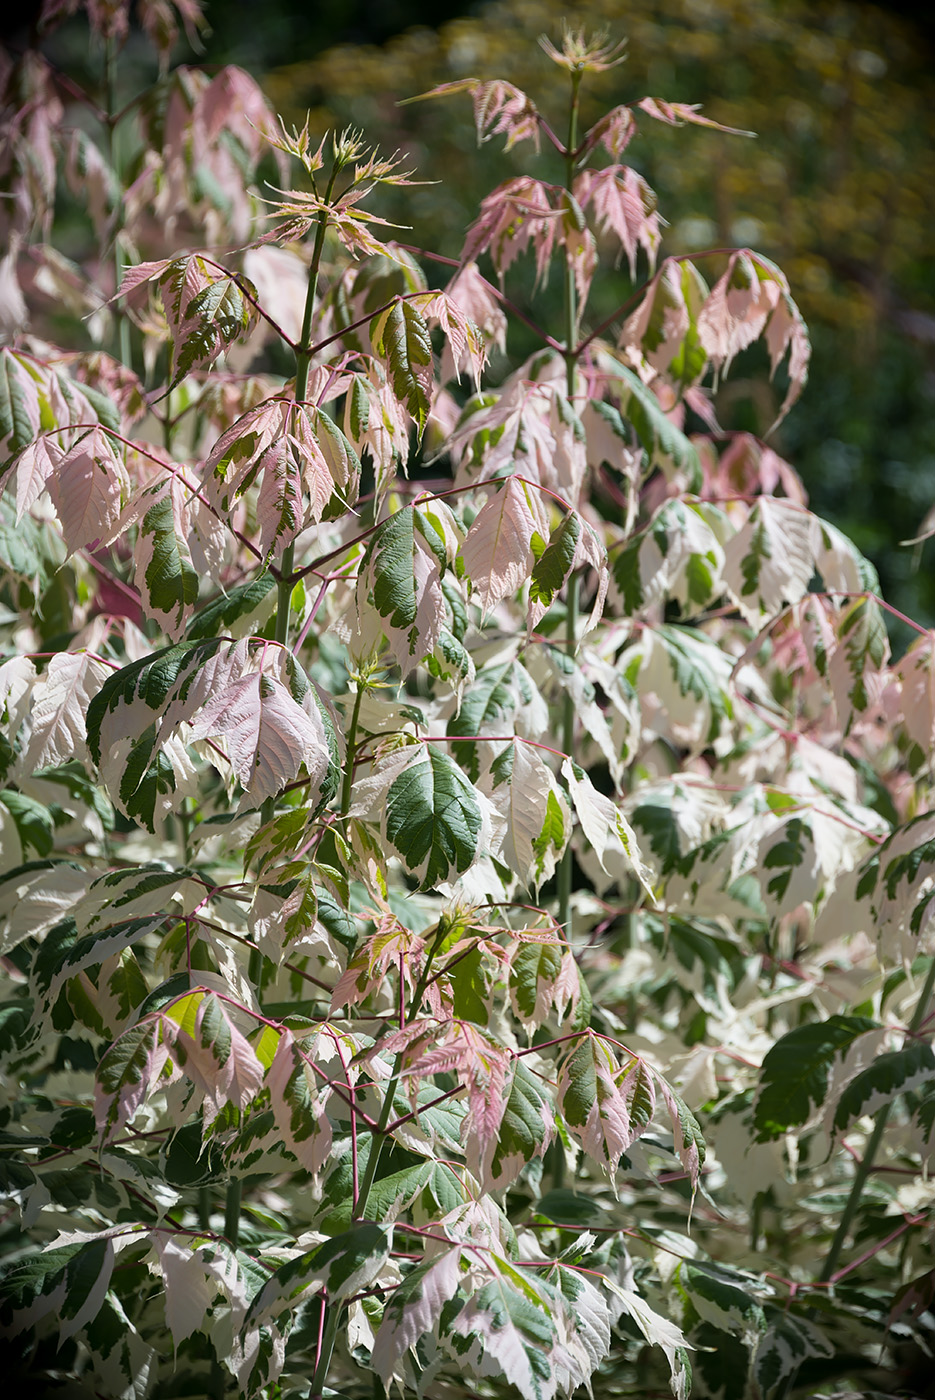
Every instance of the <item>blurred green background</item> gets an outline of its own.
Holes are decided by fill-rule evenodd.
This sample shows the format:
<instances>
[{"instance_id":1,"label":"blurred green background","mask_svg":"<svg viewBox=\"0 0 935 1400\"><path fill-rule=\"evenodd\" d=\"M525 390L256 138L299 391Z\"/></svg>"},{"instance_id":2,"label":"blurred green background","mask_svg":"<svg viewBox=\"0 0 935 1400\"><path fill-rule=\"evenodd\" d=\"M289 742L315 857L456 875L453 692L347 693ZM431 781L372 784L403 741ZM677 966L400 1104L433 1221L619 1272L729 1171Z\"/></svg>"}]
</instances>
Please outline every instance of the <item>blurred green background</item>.
<instances>
[{"instance_id":1,"label":"blurred green background","mask_svg":"<svg viewBox=\"0 0 935 1400\"><path fill-rule=\"evenodd\" d=\"M643 96L702 103L707 116L758 133L755 141L694 127L673 130L644 118L625 157L655 188L667 227L664 254L749 244L781 264L810 328L814 347L809 386L771 442L803 475L813 507L844 529L877 565L888 600L927 625L935 625L935 540L909 548L900 543L922 532L935 490L935 6L907 2L883 7L843 0L597 0L584 4L526 0L467 5L446 0L206 0L210 28L202 61L239 63L256 75L287 120L301 122L309 108L315 130L353 123L390 150L401 146L423 179L437 181L387 200L382 211L415 228L408 240L455 257L480 200L496 183L527 170L548 180L560 176L556 158L535 159L528 143L504 154L500 137L477 150L468 96L398 107L397 100L462 77L505 78L527 91L561 128L568 77L545 59L535 40L543 32L557 38L563 19L628 40L625 64L588 82L584 118ZM741 355L717 401L723 426L764 432L774 416L782 387L764 387L765 352ZM633 291L625 267L599 281L588 313L593 326ZM531 295L531 274L520 263L507 288L521 303ZM557 288L537 304L537 317L554 329L558 323ZM29 22L29 6L4 19L6 31ZM518 334L507 348L515 360L533 348Z\"/></svg>"}]
</instances>

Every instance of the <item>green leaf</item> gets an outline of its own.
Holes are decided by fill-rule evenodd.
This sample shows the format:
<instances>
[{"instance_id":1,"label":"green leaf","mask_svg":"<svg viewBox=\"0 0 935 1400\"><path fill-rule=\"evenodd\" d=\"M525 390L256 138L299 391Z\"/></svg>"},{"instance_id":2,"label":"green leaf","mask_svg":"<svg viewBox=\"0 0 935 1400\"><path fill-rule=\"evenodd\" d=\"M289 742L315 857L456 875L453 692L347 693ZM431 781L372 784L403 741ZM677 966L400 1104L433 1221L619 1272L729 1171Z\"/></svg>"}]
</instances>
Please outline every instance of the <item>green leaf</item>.
<instances>
[{"instance_id":1,"label":"green leaf","mask_svg":"<svg viewBox=\"0 0 935 1400\"><path fill-rule=\"evenodd\" d=\"M483 1174L485 1186L497 1190L511 1184L523 1168L536 1157L544 1154L552 1135L547 1124L551 1123L552 1111L539 1079L528 1070L523 1060L514 1060L512 1074L502 1119L496 1136L488 1146Z\"/></svg>"},{"instance_id":2,"label":"green leaf","mask_svg":"<svg viewBox=\"0 0 935 1400\"><path fill-rule=\"evenodd\" d=\"M27 392L24 383L28 372L20 359L7 347L0 349L0 439L9 439L7 444L10 457L19 452L32 441L35 434L28 409Z\"/></svg>"},{"instance_id":3,"label":"green leaf","mask_svg":"<svg viewBox=\"0 0 935 1400\"><path fill-rule=\"evenodd\" d=\"M244 849L243 864L244 874L255 861L259 872L263 872L283 858L294 854L304 842L312 810L305 806L288 808L276 814L272 820L260 826L248 840Z\"/></svg>"},{"instance_id":4,"label":"green leaf","mask_svg":"<svg viewBox=\"0 0 935 1400\"><path fill-rule=\"evenodd\" d=\"M71 798L90 808L101 821L105 829L112 830L114 825L114 813L112 807L99 786L90 779L83 765L74 759L57 766L37 770L33 776L41 781L59 784L65 788Z\"/></svg>"},{"instance_id":5,"label":"green leaf","mask_svg":"<svg viewBox=\"0 0 935 1400\"><path fill-rule=\"evenodd\" d=\"M652 390L645 386L636 374L625 366L620 366L614 371L619 377L622 413L632 424L642 446L647 454L650 468L659 467L668 477L678 470L688 477L688 490L694 492L700 491L703 479L701 465L697 452L690 440L670 421Z\"/></svg>"},{"instance_id":6,"label":"green leaf","mask_svg":"<svg viewBox=\"0 0 935 1400\"><path fill-rule=\"evenodd\" d=\"M374 318L370 326L370 334L375 353L387 361L394 391L416 421L420 437L431 405L432 379L432 348L428 327L420 311L410 301L398 300L389 310Z\"/></svg>"},{"instance_id":7,"label":"green leaf","mask_svg":"<svg viewBox=\"0 0 935 1400\"><path fill-rule=\"evenodd\" d=\"M147 1017L119 1036L102 1058L97 1069L95 1113L99 1129L106 1140L115 1135L121 1126L128 1121L144 1098L154 1073L158 1073L164 1054L161 1050L161 1027L157 1017ZM185 973L186 986L190 984L190 977Z\"/></svg>"},{"instance_id":8,"label":"green leaf","mask_svg":"<svg viewBox=\"0 0 935 1400\"><path fill-rule=\"evenodd\" d=\"M313 1068L307 1061L299 1045L287 1031L278 1040L272 1067L267 1077L277 1128L284 1148L293 1155L302 1167L311 1172L319 1170L331 1147L332 1136L330 1123L323 1111L321 1099Z\"/></svg>"},{"instance_id":9,"label":"green leaf","mask_svg":"<svg viewBox=\"0 0 935 1400\"><path fill-rule=\"evenodd\" d=\"M846 684L845 693L852 711L848 714L841 697L837 695L840 717L845 734L849 731L854 718L854 712L863 713L868 709L876 693L867 687L867 673L879 673L889 657L889 644L880 604L873 598L860 598L843 607L837 626L839 648L845 659L850 682Z\"/></svg>"},{"instance_id":10,"label":"green leaf","mask_svg":"<svg viewBox=\"0 0 935 1400\"><path fill-rule=\"evenodd\" d=\"M647 835L650 848L661 864L661 874L667 875L676 867L681 857L681 849L679 827L676 815L671 805L651 802L645 802L634 808L631 813L632 825Z\"/></svg>"},{"instance_id":11,"label":"green leaf","mask_svg":"<svg viewBox=\"0 0 935 1400\"><path fill-rule=\"evenodd\" d=\"M535 942L523 943L513 958L510 971L509 986L514 1007L520 1019L528 1023L544 1020L543 1000L548 1006L552 1000L551 990L560 974L563 960L563 949L559 944Z\"/></svg>"},{"instance_id":12,"label":"green leaf","mask_svg":"<svg viewBox=\"0 0 935 1400\"><path fill-rule=\"evenodd\" d=\"M39 949L34 963L32 980L36 994L50 1003L54 1001L62 985L84 969L95 966L160 928L167 916L161 913L153 917L134 918L118 922L86 936L78 938L73 920L66 920L49 933Z\"/></svg>"},{"instance_id":13,"label":"green leaf","mask_svg":"<svg viewBox=\"0 0 935 1400\"><path fill-rule=\"evenodd\" d=\"M472 1294L451 1325L451 1330L457 1335L477 1338L484 1358L485 1369L492 1363L500 1369L507 1382L516 1387L519 1394L530 1400L546 1400L555 1392L555 1381L550 1354L557 1339L549 1310L537 1289L503 1261L495 1260L500 1266L500 1275Z\"/></svg>"},{"instance_id":14,"label":"green leaf","mask_svg":"<svg viewBox=\"0 0 935 1400\"><path fill-rule=\"evenodd\" d=\"M515 663L509 663L484 669L478 673L462 698L460 710L449 719L447 729L449 735L467 739L498 727L497 722L510 716L516 708L516 696L508 683ZM471 778L476 780L479 771L476 743L464 742L456 746L457 759Z\"/></svg>"},{"instance_id":15,"label":"green leaf","mask_svg":"<svg viewBox=\"0 0 935 1400\"><path fill-rule=\"evenodd\" d=\"M459 954L450 974L453 1012L456 1018L482 1025L488 1024L491 974L487 959L478 945L465 954Z\"/></svg>"},{"instance_id":16,"label":"green leaf","mask_svg":"<svg viewBox=\"0 0 935 1400\"><path fill-rule=\"evenodd\" d=\"M705 1387L705 1394L717 1396L717 1400L748 1400L750 1393L748 1382L750 1366L750 1351L742 1332L730 1332L706 1322L699 1322L690 1329L694 1349L693 1356L697 1382ZM693 1316L690 1302L686 1310L689 1318Z\"/></svg>"},{"instance_id":17,"label":"green leaf","mask_svg":"<svg viewBox=\"0 0 935 1400\"><path fill-rule=\"evenodd\" d=\"M718 1265L701 1262L684 1261L679 1264L676 1275L679 1285L702 1320L730 1335L749 1330L760 1332L765 1331L766 1321L762 1306L752 1292L753 1284L741 1275Z\"/></svg>"},{"instance_id":18,"label":"green leaf","mask_svg":"<svg viewBox=\"0 0 935 1400\"><path fill-rule=\"evenodd\" d=\"M100 731L104 717L122 705L128 705L139 699L156 716L175 689L181 698L199 668L224 644L221 637L183 641L135 661L109 677L88 707L87 727L89 748L96 763L101 763Z\"/></svg>"},{"instance_id":19,"label":"green leaf","mask_svg":"<svg viewBox=\"0 0 935 1400\"><path fill-rule=\"evenodd\" d=\"M481 810L473 788L458 765L435 745L423 745L415 760L391 784L386 797L385 831L387 837L424 889L429 889L468 869L475 860L482 823Z\"/></svg>"},{"instance_id":20,"label":"green leaf","mask_svg":"<svg viewBox=\"0 0 935 1400\"><path fill-rule=\"evenodd\" d=\"M625 548L615 553L613 557L612 570L614 580L623 598L624 610L627 616L634 616L644 604L644 597L640 563L640 554L644 536L640 535L629 542Z\"/></svg>"},{"instance_id":21,"label":"green leaf","mask_svg":"<svg viewBox=\"0 0 935 1400\"><path fill-rule=\"evenodd\" d=\"M712 641L695 629L665 624L653 629L653 642L659 644L665 652L673 678L682 696L691 695L708 713L709 723L706 739L712 743L717 737L723 724L733 717L733 702L730 692L732 666L729 657Z\"/></svg>"},{"instance_id":22,"label":"green leaf","mask_svg":"<svg viewBox=\"0 0 935 1400\"><path fill-rule=\"evenodd\" d=\"M177 635L186 611L198 598L199 578L192 564L186 543L177 536L175 515L171 498L163 495L144 515L140 525L138 549L141 555L137 578L142 574L144 605L148 613L156 618L171 635Z\"/></svg>"},{"instance_id":23,"label":"green leaf","mask_svg":"<svg viewBox=\"0 0 935 1400\"><path fill-rule=\"evenodd\" d=\"M388 1298L378 1334L374 1344L371 1363L387 1389L399 1361L422 1337L436 1329L446 1309L457 1296L460 1277L461 1247L456 1245L421 1264L417 1264Z\"/></svg>"},{"instance_id":24,"label":"green leaf","mask_svg":"<svg viewBox=\"0 0 935 1400\"><path fill-rule=\"evenodd\" d=\"M158 279L173 340L173 376L168 389L174 388L194 368L210 363L220 352L245 334L254 318L253 308L232 276L212 265L204 258L193 255L173 260Z\"/></svg>"},{"instance_id":25,"label":"green leaf","mask_svg":"<svg viewBox=\"0 0 935 1400\"><path fill-rule=\"evenodd\" d=\"M582 528L580 517L575 513L569 513L551 533L548 545L537 561L531 573L529 593L530 600L542 603L544 607L548 608L563 585L574 563L577 544Z\"/></svg>"},{"instance_id":26,"label":"green leaf","mask_svg":"<svg viewBox=\"0 0 935 1400\"><path fill-rule=\"evenodd\" d=\"M272 574L264 573L259 577L234 588L197 612L188 623L187 634L189 640L198 640L222 633L231 634L234 623L247 619L258 621L257 615L266 611L263 605L275 587L276 582Z\"/></svg>"},{"instance_id":27,"label":"green leaf","mask_svg":"<svg viewBox=\"0 0 935 1400\"><path fill-rule=\"evenodd\" d=\"M327 1291L330 1303L334 1304L367 1287L381 1270L389 1255L392 1241L392 1228L369 1222L362 1222L328 1240L277 1269L253 1300L244 1323L245 1330L254 1329L264 1321L292 1311L310 1296L323 1289Z\"/></svg>"},{"instance_id":28,"label":"green leaf","mask_svg":"<svg viewBox=\"0 0 935 1400\"><path fill-rule=\"evenodd\" d=\"M61 536L49 520L37 520L27 513L17 523L15 501L6 494L0 501L0 564L20 582L27 584L36 599L41 597L64 561L66 552Z\"/></svg>"},{"instance_id":29,"label":"green leaf","mask_svg":"<svg viewBox=\"0 0 935 1400\"><path fill-rule=\"evenodd\" d=\"M38 1252L9 1268L0 1281L0 1315L14 1336L19 1329L16 1324L15 1314L29 1308L40 1298L49 1294L63 1277L68 1265L84 1248L82 1242Z\"/></svg>"},{"instance_id":30,"label":"green leaf","mask_svg":"<svg viewBox=\"0 0 935 1400\"><path fill-rule=\"evenodd\" d=\"M813 1323L803 1317L771 1311L770 1325L760 1340L753 1362L753 1374L763 1400L783 1400L788 1392L788 1381L795 1378L804 1361L814 1357L828 1359L834 1356L835 1347Z\"/></svg>"},{"instance_id":31,"label":"green leaf","mask_svg":"<svg viewBox=\"0 0 935 1400\"><path fill-rule=\"evenodd\" d=\"M25 856L28 847L32 848L40 859L50 855L54 844L54 822L52 814L43 804L13 789L0 790L0 801L12 815Z\"/></svg>"},{"instance_id":32,"label":"green leaf","mask_svg":"<svg viewBox=\"0 0 935 1400\"><path fill-rule=\"evenodd\" d=\"M81 395L92 407L99 421L113 432L119 433L122 425L122 415L120 410L110 397L92 385L82 381L79 386ZM58 375L60 382L65 376Z\"/></svg>"},{"instance_id":33,"label":"green leaf","mask_svg":"<svg viewBox=\"0 0 935 1400\"><path fill-rule=\"evenodd\" d=\"M600 1204L591 1197L582 1195L566 1188L555 1188L549 1191L536 1202L533 1208L533 1213L536 1218L543 1218L558 1224L567 1224L583 1230L589 1225L601 1222L605 1219L605 1213Z\"/></svg>"},{"instance_id":34,"label":"green leaf","mask_svg":"<svg viewBox=\"0 0 935 1400\"><path fill-rule=\"evenodd\" d=\"M388 620L395 629L408 629L414 626L418 609L418 598L412 563L414 545L415 515L413 507L405 507L380 525L372 537L367 552L366 561L378 561L373 591L374 601L380 616Z\"/></svg>"},{"instance_id":35,"label":"green leaf","mask_svg":"<svg viewBox=\"0 0 935 1400\"><path fill-rule=\"evenodd\" d=\"M776 1042L764 1058L761 1071L760 1091L755 1104L753 1120L759 1142L780 1136L788 1128L804 1123L813 1109L824 1101L831 1066L836 1056L845 1052L857 1037L875 1028L877 1023L865 1017L834 1015L826 1020L795 1028Z\"/></svg>"},{"instance_id":36,"label":"green leaf","mask_svg":"<svg viewBox=\"0 0 935 1400\"><path fill-rule=\"evenodd\" d=\"M838 1102L833 1121L834 1132L845 1132L851 1124L861 1117L874 1114L884 1104L890 1102L901 1093L922 1088L935 1082L935 1055L930 1045L922 1041L911 1041L898 1050L880 1054L847 1085Z\"/></svg>"},{"instance_id":37,"label":"green leaf","mask_svg":"<svg viewBox=\"0 0 935 1400\"><path fill-rule=\"evenodd\" d=\"M430 1160L425 1160L373 1180L367 1202L368 1212L383 1222L395 1221L403 1209L407 1208L429 1185L439 1167ZM329 1178L327 1195L330 1199L340 1196L336 1208L328 1212L322 1223L327 1230L348 1229L352 1220L352 1177L349 1157L344 1160L339 1182L334 1180L334 1173ZM359 1171L364 1167L363 1161L358 1161Z\"/></svg>"},{"instance_id":38,"label":"green leaf","mask_svg":"<svg viewBox=\"0 0 935 1400\"><path fill-rule=\"evenodd\" d=\"M631 1055L622 1066L618 1063L608 1042L589 1030L563 1063L559 1081L559 1106L569 1131L594 1161L614 1174L621 1156L650 1122L655 1108L655 1090L652 1076L644 1061Z\"/></svg>"}]
</instances>

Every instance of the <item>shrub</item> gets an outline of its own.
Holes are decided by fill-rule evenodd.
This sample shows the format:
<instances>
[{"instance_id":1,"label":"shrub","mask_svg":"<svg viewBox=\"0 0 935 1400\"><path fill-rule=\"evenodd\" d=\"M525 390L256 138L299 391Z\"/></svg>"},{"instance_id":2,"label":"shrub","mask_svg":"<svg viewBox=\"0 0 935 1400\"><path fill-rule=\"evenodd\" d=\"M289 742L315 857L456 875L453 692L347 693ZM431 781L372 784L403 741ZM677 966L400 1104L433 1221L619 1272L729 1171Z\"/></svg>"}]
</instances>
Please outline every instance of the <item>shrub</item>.
<instances>
[{"instance_id":1,"label":"shrub","mask_svg":"<svg viewBox=\"0 0 935 1400\"><path fill-rule=\"evenodd\" d=\"M32 51L8 66L0 426L4 439L2 744L4 1177L10 1198L1 1318L13 1376L75 1381L88 1395L364 1396L392 1386L431 1397L651 1393L667 1373L676 1396L830 1394L843 1374L907 1375L931 1320L926 1166L933 1123L930 768L935 708L931 633L893 666L873 571L843 536L809 512L797 473L762 440L718 430L715 389L737 355L762 338L789 410L805 383L809 341L782 271L751 249L658 260L662 223L649 185L621 160L638 124L711 125L692 107L646 98L578 130L579 89L619 51L571 30L545 51L569 83L564 137L508 82L472 79L428 95L471 94L479 134L553 149L561 179L516 176L486 197L442 289L373 208L382 190L414 176L349 130L320 144L279 124L246 73L164 67L153 88L121 107L117 63L128 5L88 6L103 65L100 101ZM538 352L500 379L484 367L519 313L502 287L525 253L563 285L563 324L538 328ZM601 326L588 322L588 294L606 256L649 268L639 294ZM149 2L137 12L165 60L177 19L196 31L198 4Z\"/></svg>"}]
</instances>

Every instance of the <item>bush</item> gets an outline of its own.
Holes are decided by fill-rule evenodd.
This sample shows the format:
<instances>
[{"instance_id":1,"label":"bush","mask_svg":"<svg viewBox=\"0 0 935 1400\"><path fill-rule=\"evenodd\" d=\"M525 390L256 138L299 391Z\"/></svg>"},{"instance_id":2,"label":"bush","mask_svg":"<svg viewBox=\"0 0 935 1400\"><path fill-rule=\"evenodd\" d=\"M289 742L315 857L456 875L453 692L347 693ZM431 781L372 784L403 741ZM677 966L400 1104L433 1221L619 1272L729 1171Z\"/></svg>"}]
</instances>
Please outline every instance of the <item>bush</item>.
<instances>
[{"instance_id":1,"label":"bush","mask_svg":"<svg viewBox=\"0 0 935 1400\"><path fill-rule=\"evenodd\" d=\"M32 51L8 65L0 413L4 458L0 915L8 988L0 1011L6 1264L0 1306L10 1378L96 1396L368 1397L383 1388L436 1397L656 1394L772 1397L913 1386L932 1325L928 1161L935 1114L930 917L935 832L927 809L935 722L932 633L892 666L874 571L842 534L807 510L796 471L762 440L717 430L715 391L736 357L761 339L788 412L805 383L809 339L782 271L753 250L659 259L661 222L648 184L621 160L637 124L710 125L694 108L648 98L579 129L579 92L619 51L573 30L544 47L569 92L562 134L509 82L471 79L428 95L473 98L478 134L558 153L560 182L520 174L486 196L441 289L423 272L449 261L398 242L373 203L414 176L348 130L320 144L280 123L241 69L168 68L176 18L197 29L196 3L136 7L164 67L153 88L125 104L117 67L129 6L88 7L103 73L97 98ZM539 347L499 381L485 366L522 313L502 287L525 253L562 284L561 324L524 323ZM602 326L585 321L604 256L650 274Z\"/></svg>"}]
</instances>

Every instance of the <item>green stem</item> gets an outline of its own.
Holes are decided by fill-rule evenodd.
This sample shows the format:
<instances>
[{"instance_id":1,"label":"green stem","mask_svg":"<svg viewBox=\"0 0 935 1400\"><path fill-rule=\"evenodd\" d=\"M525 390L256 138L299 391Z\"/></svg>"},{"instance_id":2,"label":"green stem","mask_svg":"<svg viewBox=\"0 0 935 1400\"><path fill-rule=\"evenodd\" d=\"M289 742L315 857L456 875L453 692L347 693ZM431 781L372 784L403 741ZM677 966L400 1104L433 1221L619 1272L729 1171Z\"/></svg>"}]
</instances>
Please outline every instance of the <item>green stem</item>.
<instances>
[{"instance_id":1,"label":"green stem","mask_svg":"<svg viewBox=\"0 0 935 1400\"><path fill-rule=\"evenodd\" d=\"M311 360L311 330L316 300L320 266L327 223L327 213L323 210L319 215L309 272L301 336L295 352L295 367L296 373L295 398L297 403L304 401L307 394ZM275 628L275 640L284 646L288 645L292 590L295 582L293 575L295 558L294 544L290 543L283 551L280 563L280 577L278 583ZM261 820L264 824L272 820L275 813L275 798L267 798L261 809ZM339 169L336 162L330 178L325 198L326 203L330 200Z\"/></svg>"},{"instance_id":2,"label":"green stem","mask_svg":"<svg viewBox=\"0 0 935 1400\"><path fill-rule=\"evenodd\" d=\"M558 901L558 922L564 930L566 939L571 940L572 853L570 843L566 847L559 865L557 877ZM568 581L566 592L566 649L569 656L575 655L578 614L578 576L572 573ZM575 706L573 696L567 690L563 703L562 751L572 757L575 731Z\"/></svg>"},{"instance_id":3,"label":"green stem","mask_svg":"<svg viewBox=\"0 0 935 1400\"><path fill-rule=\"evenodd\" d=\"M327 211L323 210L319 213L310 266L302 330L299 344L296 350L296 401L301 402L306 398L311 359L311 329L316 298L320 266L328 220ZM325 205L330 202L340 165L335 161L324 198Z\"/></svg>"},{"instance_id":4,"label":"green stem","mask_svg":"<svg viewBox=\"0 0 935 1400\"><path fill-rule=\"evenodd\" d=\"M566 258L564 277L564 334L567 396L570 400L574 395L577 356L576 352L578 312L575 273L570 260ZM566 846L557 872L558 920L569 942L572 936L571 906L573 858L570 842ZM565 188L570 192L574 182L581 72L573 72L571 76L572 90L566 152ZM577 644L578 609L578 576L572 571L566 589L566 649L569 656L574 657ZM563 699L563 751L571 757L573 750L575 723L575 703L569 690ZM555 1170L559 1170L556 1159Z\"/></svg>"},{"instance_id":5,"label":"green stem","mask_svg":"<svg viewBox=\"0 0 935 1400\"><path fill-rule=\"evenodd\" d=\"M381 1110L380 1118L374 1132L374 1137L363 1181L360 1188L354 1211L354 1218L360 1219L364 1213L382 1153L386 1131L392 1114L396 1092L402 1068L403 1057L401 1052L396 1058ZM430 970L437 952L447 933L447 929L439 929L427 955L426 960L414 990L410 1006L409 1021L418 1012L430 975Z\"/></svg>"},{"instance_id":6,"label":"green stem","mask_svg":"<svg viewBox=\"0 0 935 1400\"><path fill-rule=\"evenodd\" d=\"M860 1202L864 1188L873 1168L875 1157L883 1137L893 1104L892 1100L882 1106L876 1116L873 1130L854 1178L847 1202L819 1276L819 1281L828 1282L836 1271L838 1262ZM918 1030L923 1021L935 987L935 957L933 957L926 977L924 986L908 1029L911 1036Z\"/></svg>"},{"instance_id":7,"label":"green stem","mask_svg":"<svg viewBox=\"0 0 935 1400\"><path fill-rule=\"evenodd\" d=\"M280 563L281 575L277 585L277 607L275 633L275 640L285 646L288 642L292 592L293 588L292 572L294 564L294 544L290 543L283 551Z\"/></svg>"},{"instance_id":8,"label":"green stem","mask_svg":"<svg viewBox=\"0 0 935 1400\"><path fill-rule=\"evenodd\" d=\"M323 210L319 215L309 272L301 338L295 353L296 382L295 389L296 402L303 402L307 395L311 358L311 329L316 301L320 266L327 223L327 213ZM284 549L280 565L280 577L278 589L275 639L286 646L288 641L294 562L294 545L290 544ZM326 204L330 199L339 168L336 164L332 171L325 198Z\"/></svg>"},{"instance_id":9,"label":"green stem","mask_svg":"<svg viewBox=\"0 0 935 1400\"><path fill-rule=\"evenodd\" d=\"M321 1400L324 1385L329 1371L342 1310L334 1306L327 1306L319 1358L311 1384L309 1400Z\"/></svg>"},{"instance_id":10,"label":"green stem","mask_svg":"<svg viewBox=\"0 0 935 1400\"><path fill-rule=\"evenodd\" d=\"M396 1057L393 1069L383 1101L380 1118L373 1132L371 1149L364 1177L353 1212L353 1219L358 1220L363 1217L382 1154L387 1129L392 1113L404 1057L401 1052ZM310 1390L308 1400L320 1400L323 1388L330 1366L342 1309L336 1305L327 1306L320 1353ZM426 961L416 985L410 1005L409 1018L416 1014L429 981L430 970L437 952L447 934L447 929L439 929L426 957Z\"/></svg>"},{"instance_id":11,"label":"green stem","mask_svg":"<svg viewBox=\"0 0 935 1400\"><path fill-rule=\"evenodd\" d=\"M294 563L294 545L290 543L283 551L280 562L281 574L277 586L277 600L275 620L275 640L284 646L288 645L289 628L291 609L291 599L293 587L292 574ZM261 807L261 824L265 825L274 818L276 802L275 797L267 797Z\"/></svg>"},{"instance_id":12,"label":"green stem","mask_svg":"<svg viewBox=\"0 0 935 1400\"><path fill-rule=\"evenodd\" d=\"M229 1182L226 1194L225 1205L224 1234L233 1249L238 1248L240 1216L242 1193L242 1185L240 1179L233 1179Z\"/></svg>"},{"instance_id":13,"label":"green stem","mask_svg":"<svg viewBox=\"0 0 935 1400\"><path fill-rule=\"evenodd\" d=\"M106 99L106 129L108 161L120 188L119 204L115 211L113 252L115 281L115 291L120 286L125 266L119 237L122 226L123 195L121 182L117 170L115 130L118 118L118 111L116 99L116 50L114 40L109 38L106 42L104 59ZM118 333L118 357L124 366L131 367L130 325L127 316L116 302Z\"/></svg>"},{"instance_id":14,"label":"green stem","mask_svg":"<svg viewBox=\"0 0 935 1400\"><path fill-rule=\"evenodd\" d=\"M342 787L340 813L342 817L346 815L349 809L354 773L354 768L356 749L356 738L363 693L363 686L359 677L357 687L350 725L347 735L346 748L346 764Z\"/></svg>"}]
</instances>

